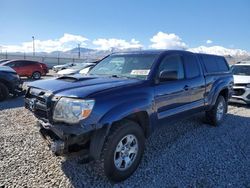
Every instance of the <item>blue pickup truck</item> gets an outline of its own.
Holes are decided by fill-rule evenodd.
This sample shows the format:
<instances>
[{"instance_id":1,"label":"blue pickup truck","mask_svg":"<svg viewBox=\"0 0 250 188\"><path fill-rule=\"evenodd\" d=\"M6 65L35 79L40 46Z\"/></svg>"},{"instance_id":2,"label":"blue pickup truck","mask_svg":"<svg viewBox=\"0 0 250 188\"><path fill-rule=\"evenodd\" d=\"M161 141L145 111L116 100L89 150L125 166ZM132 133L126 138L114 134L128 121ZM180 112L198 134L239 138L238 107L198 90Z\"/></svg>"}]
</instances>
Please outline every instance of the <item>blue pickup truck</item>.
<instances>
[{"instance_id":1,"label":"blue pickup truck","mask_svg":"<svg viewBox=\"0 0 250 188\"><path fill-rule=\"evenodd\" d=\"M227 62L224 57L176 50L151 50L142 51L115 53L105 58L90 71L88 75L66 76L48 80L43 80L30 83L25 96L25 105L38 119L38 124L42 136L56 155L64 155L82 150L86 151L84 156L85 162L95 160L101 167L104 174L112 181L117 182L128 178L137 168L141 160L145 146L145 141L160 124L167 126L168 122L193 115L205 111L207 121L212 125L217 126L222 122L227 111L228 101L232 94L233 77Z\"/></svg>"}]
</instances>

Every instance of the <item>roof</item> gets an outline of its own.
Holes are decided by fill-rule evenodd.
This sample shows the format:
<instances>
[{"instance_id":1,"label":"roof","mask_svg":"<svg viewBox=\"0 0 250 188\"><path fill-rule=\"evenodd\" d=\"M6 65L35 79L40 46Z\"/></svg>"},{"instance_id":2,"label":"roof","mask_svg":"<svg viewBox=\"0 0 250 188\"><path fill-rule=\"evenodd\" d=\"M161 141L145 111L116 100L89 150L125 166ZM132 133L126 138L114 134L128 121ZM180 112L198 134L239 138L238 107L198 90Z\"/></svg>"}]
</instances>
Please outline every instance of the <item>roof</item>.
<instances>
[{"instance_id":1,"label":"roof","mask_svg":"<svg viewBox=\"0 0 250 188\"><path fill-rule=\"evenodd\" d=\"M140 50L138 51L131 51L119 52L115 52L110 55L117 55L132 54L152 54L159 55L166 52L171 52L186 53L193 53L188 51L182 50Z\"/></svg>"},{"instance_id":2,"label":"roof","mask_svg":"<svg viewBox=\"0 0 250 188\"><path fill-rule=\"evenodd\" d=\"M132 54L152 54L159 55L163 53L170 52L177 52L181 54L187 54L187 53L191 54L204 55L211 56L224 57L222 56L213 54L197 53L189 51L183 50L167 50L161 49L163 50L145 50L135 51L119 52L115 52L110 55L114 55L112 54L117 55Z\"/></svg>"}]
</instances>

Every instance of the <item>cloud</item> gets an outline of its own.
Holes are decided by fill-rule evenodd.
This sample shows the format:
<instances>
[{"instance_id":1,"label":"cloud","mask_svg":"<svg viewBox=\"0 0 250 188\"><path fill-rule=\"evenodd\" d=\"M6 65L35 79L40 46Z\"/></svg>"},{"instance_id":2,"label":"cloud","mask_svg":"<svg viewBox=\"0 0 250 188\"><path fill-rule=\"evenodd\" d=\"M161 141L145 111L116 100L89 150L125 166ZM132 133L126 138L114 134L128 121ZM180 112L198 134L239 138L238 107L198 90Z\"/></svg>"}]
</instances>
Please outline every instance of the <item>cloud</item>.
<instances>
[{"instance_id":1,"label":"cloud","mask_svg":"<svg viewBox=\"0 0 250 188\"><path fill-rule=\"evenodd\" d=\"M235 49L232 45L229 49L222 46L201 46L193 48L189 48L182 40L178 35L174 34L170 34L162 32L158 32L149 40L153 43L148 48L159 49L175 49L186 50L199 53L204 53L221 55L228 56L226 55L237 56L246 56L250 55L250 52L240 49ZM90 41L86 37L79 35L75 35L66 33L61 37L56 39L42 40L35 40L35 46L36 52L66 51L76 47L80 43L82 47L87 47L87 41ZM112 49L117 50L140 49L144 47L138 40L134 39L127 41L123 39L109 38L110 39L104 38L99 38L92 41L93 42L88 42L88 44L96 46L96 49L101 50L110 50ZM5 52L7 49L7 52L33 52L33 44L32 39L31 41L25 42L19 45L0 45L0 51ZM211 40L207 40L206 43L211 44L214 42Z\"/></svg>"},{"instance_id":2,"label":"cloud","mask_svg":"<svg viewBox=\"0 0 250 188\"><path fill-rule=\"evenodd\" d=\"M61 51L66 51L76 47L79 42L82 46L87 46L86 41L88 41L88 39L80 35L76 35L65 33L61 38L53 40L35 40L35 48L36 52L44 52ZM33 42L31 41L27 42L24 42L20 45L1 45L2 50L5 51L7 50L9 52L32 52L33 50Z\"/></svg>"},{"instance_id":3,"label":"cloud","mask_svg":"<svg viewBox=\"0 0 250 188\"><path fill-rule=\"evenodd\" d=\"M229 55L232 56L245 56L250 55L250 53L244 50L240 49L233 49L227 48L220 46L213 46L209 47L205 46L200 46L196 48L191 48L187 50L190 51L198 53L202 53L213 54L225 56Z\"/></svg>"},{"instance_id":4,"label":"cloud","mask_svg":"<svg viewBox=\"0 0 250 188\"><path fill-rule=\"evenodd\" d=\"M173 33L170 34L162 32L158 32L157 34L153 36L150 40L153 43L148 47L155 49L186 49L187 47L187 46L182 40L179 36Z\"/></svg>"},{"instance_id":5,"label":"cloud","mask_svg":"<svg viewBox=\"0 0 250 188\"><path fill-rule=\"evenodd\" d=\"M140 44L140 42L134 39L130 40L132 41L128 41L121 39L117 39L113 38L109 39L100 38L93 41L93 44L96 45L98 50L111 50L112 48L122 50L130 49L134 49L143 48L143 45Z\"/></svg>"},{"instance_id":6,"label":"cloud","mask_svg":"<svg viewBox=\"0 0 250 188\"><path fill-rule=\"evenodd\" d=\"M208 44L212 44L214 42L211 40L207 40L206 43Z\"/></svg>"}]
</instances>

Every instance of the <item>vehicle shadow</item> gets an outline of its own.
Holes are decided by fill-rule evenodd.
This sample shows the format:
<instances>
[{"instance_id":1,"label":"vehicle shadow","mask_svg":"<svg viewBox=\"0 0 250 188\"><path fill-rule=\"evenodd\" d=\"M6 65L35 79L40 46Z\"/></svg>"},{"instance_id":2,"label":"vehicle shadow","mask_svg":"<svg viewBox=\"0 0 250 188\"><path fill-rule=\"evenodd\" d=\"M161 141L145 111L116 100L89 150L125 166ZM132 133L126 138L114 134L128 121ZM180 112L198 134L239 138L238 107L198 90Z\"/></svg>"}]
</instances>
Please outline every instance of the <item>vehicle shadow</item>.
<instances>
[{"instance_id":1,"label":"vehicle shadow","mask_svg":"<svg viewBox=\"0 0 250 188\"><path fill-rule=\"evenodd\" d=\"M239 103L229 102L229 106L232 105L230 106L241 108L245 108L250 109L250 104L243 104Z\"/></svg>"},{"instance_id":2,"label":"vehicle shadow","mask_svg":"<svg viewBox=\"0 0 250 188\"><path fill-rule=\"evenodd\" d=\"M205 123L204 122L204 114L200 114L194 117L175 123L166 125L155 131L147 141L145 153L140 165L134 174L127 180L117 185L120 186L136 187L147 186L156 186L163 185L176 186L178 182L174 174L183 173L179 178L186 177L192 177L197 180L191 183L195 187L201 184L206 187L210 186L206 179L213 179L211 172L205 177L206 181L204 182L200 178L200 173L202 173L197 165L197 159L189 156L198 155L199 158L204 158L204 162L208 156L209 157L214 158L213 154L201 153L203 147L207 147L204 143L199 145L196 140L198 136L201 139L211 140L217 144L221 142L220 137L225 133L234 135L235 126L242 125L250 124L250 117L245 117L234 115L229 113L223 125L217 127L213 127ZM93 162L88 164L80 164L78 158L68 158L63 162L61 167L65 174L69 179L73 187L86 187L91 186L95 187L98 186L107 187L114 186L105 177L101 177ZM236 142L244 143L247 140L246 133L243 138L237 138ZM225 173L217 175L221 177L228 176L226 170ZM223 146L217 150L222 151L228 149ZM250 157L250 153L245 153L248 159ZM213 168L217 168L217 164L213 164ZM197 152L193 148L200 148ZM214 151L213 144L210 149ZM233 156L228 156L229 158L233 158ZM160 182L156 179L161 179L161 182ZM205 163L201 165L206 165L206 161ZM166 174L167 170L170 172ZM185 144L183 147L183 141Z\"/></svg>"},{"instance_id":3,"label":"vehicle shadow","mask_svg":"<svg viewBox=\"0 0 250 188\"><path fill-rule=\"evenodd\" d=\"M23 96L15 97L10 96L6 101L0 102L0 111L3 110L16 108L23 107L24 105L24 101Z\"/></svg>"}]
</instances>

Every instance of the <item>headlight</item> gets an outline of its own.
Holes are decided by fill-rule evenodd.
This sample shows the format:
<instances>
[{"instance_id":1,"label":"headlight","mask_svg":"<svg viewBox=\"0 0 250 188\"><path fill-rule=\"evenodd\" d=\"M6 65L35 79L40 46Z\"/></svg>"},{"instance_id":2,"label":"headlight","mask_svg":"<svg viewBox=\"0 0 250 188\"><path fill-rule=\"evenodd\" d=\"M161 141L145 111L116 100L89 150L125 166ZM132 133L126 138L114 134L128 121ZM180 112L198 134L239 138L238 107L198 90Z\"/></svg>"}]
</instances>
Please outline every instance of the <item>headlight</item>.
<instances>
[{"instance_id":1,"label":"headlight","mask_svg":"<svg viewBox=\"0 0 250 188\"><path fill-rule=\"evenodd\" d=\"M249 88L250 88L250 84L247 84L246 87Z\"/></svg>"},{"instance_id":2,"label":"headlight","mask_svg":"<svg viewBox=\"0 0 250 188\"><path fill-rule=\"evenodd\" d=\"M93 100L83 100L79 99L69 98L62 97L57 103L54 109L53 116L53 120L67 123L72 124L78 123L80 120L85 119L90 115L92 110L94 106L95 101Z\"/></svg>"}]
</instances>

